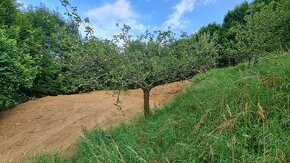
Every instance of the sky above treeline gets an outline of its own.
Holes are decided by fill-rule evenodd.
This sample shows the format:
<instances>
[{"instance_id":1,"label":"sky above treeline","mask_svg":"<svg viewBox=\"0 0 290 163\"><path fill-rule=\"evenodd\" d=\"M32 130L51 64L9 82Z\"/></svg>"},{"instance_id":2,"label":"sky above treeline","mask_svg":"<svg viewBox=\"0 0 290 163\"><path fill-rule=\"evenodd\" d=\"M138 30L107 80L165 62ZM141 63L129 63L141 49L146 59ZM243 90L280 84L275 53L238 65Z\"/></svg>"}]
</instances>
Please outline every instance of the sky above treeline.
<instances>
[{"instance_id":1,"label":"sky above treeline","mask_svg":"<svg viewBox=\"0 0 290 163\"><path fill-rule=\"evenodd\" d=\"M70 0L70 3L78 8L78 14L82 17L88 17L91 22L90 26L93 27L96 36L103 39L110 38L121 31L116 27L116 23L120 24L124 23L130 26L134 34L139 34L147 30L165 30L170 26L175 33L184 32L191 34L207 24L215 22L221 24L226 13L245 1L246 0ZM23 7L32 6L37 6L43 4L50 9L59 11L64 13L64 9L61 5L60 0L17 0L25 6ZM250 3L252 0L248 0Z\"/></svg>"}]
</instances>

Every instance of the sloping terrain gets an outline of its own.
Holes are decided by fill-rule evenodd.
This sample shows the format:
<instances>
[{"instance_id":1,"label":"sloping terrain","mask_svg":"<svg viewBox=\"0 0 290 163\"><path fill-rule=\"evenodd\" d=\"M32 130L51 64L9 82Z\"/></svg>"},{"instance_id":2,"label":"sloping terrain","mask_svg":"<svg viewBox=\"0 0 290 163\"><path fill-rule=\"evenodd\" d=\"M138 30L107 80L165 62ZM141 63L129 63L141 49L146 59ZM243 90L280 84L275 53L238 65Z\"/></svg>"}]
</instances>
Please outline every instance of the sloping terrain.
<instances>
[{"instance_id":1,"label":"sloping terrain","mask_svg":"<svg viewBox=\"0 0 290 163\"><path fill-rule=\"evenodd\" d=\"M132 122L125 125L121 125L110 130L95 129L84 133L83 137L78 141L74 155L70 157L59 154L39 155L28 161L35 162L60 162L65 163L94 162L175 162L269 162L290 162L290 54L288 53L276 54L271 57L259 58L254 65L246 63L233 67L212 70L205 73L201 73L193 78L190 87L162 109L154 112L153 116L145 120L141 119Z\"/></svg>"},{"instance_id":2,"label":"sloping terrain","mask_svg":"<svg viewBox=\"0 0 290 163\"><path fill-rule=\"evenodd\" d=\"M81 134L83 129L91 129L96 126L105 129L109 128L121 122L126 122L143 112L143 94L141 90L133 90L121 94L120 98L122 111L116 105L117 95L112 91L96 91L89 93L73 95L68 95L50 96L35 100L22 104L11 110L0 114L0 162L19 161L29 155L40 153L44 153L59 150L63 152L72 147ZM189 82L178 82L154 88L151 92L150 97L151 107L160 106L168 101L182 90L188 86Z\"/></svg>"}]
</instances>

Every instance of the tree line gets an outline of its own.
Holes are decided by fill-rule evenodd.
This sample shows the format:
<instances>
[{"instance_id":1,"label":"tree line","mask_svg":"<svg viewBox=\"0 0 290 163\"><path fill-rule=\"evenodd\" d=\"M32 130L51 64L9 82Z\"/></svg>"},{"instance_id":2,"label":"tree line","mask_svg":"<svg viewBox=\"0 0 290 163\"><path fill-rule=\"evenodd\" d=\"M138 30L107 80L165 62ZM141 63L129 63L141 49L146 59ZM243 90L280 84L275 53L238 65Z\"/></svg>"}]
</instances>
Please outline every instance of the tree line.
<instances>
[{"instance_id":1,"label":"tree line","mask_svg":"<svg viewBox=\"0 0 290 163\"><path fill-rule=\"evenodd\" d=\"M227 13L222 24L212 23L203 27L197 32L189 35L185 33L178 37L169 29L165 31L147 31L142 35L135 37L130 34L130 27L126 25L119 25L121 32L111 40L101 40L91 35L84 37L80 34L79 28L81 21L76 12L76 8L71 7L73 12L68 12L69 20L57 11L52 11L43 6L22 9L15 0L5 0L0 3L0 106L0 110L4 110L33 97L40 97L48 95L69 94L89 91L99 89L110 89L123 90L135 88L141 88L144 93L144 110L146 116L150 114L149 107L149 97L150 91L153 87L167 83L191 78L196 74L217 67L233 66L239 63L247 61L251 63L256 62L258 58L278 51L288 51L290 43L290 0L255 0L251 3L245 2ZM63 0L62 4L66 7L70 6L69 2ZM91 28L86 27L87 34L91 34ZM87 23L87 18L82 22Z\"/></svg>"}]
</instances>

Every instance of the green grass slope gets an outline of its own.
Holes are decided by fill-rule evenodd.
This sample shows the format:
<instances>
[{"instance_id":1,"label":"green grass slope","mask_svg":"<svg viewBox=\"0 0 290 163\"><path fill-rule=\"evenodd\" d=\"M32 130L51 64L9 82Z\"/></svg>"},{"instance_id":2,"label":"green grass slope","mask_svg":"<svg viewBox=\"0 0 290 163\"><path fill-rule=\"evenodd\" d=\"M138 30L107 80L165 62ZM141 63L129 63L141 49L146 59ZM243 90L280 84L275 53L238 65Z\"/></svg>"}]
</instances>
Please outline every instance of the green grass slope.
<instances>
[{"instance_id":1,"label":"green grass slope","mask_svg":"<svg viewBox=\"0 0 290 163\"><path fill-rule=\"evenodd\" d=\"M110 131L105 131L98 129L91 131L85 133L83 138L78 141L76 154L70 158L65 158L59 155L39 156L33 159L32 162L153 162L272 162L290 162L290 53L285 53L284 55L273 58L262 59L255 65L250 68L245 64L230 68L213 70L204 74L201 74L194 78L190 87L187 91L178 96L174 101L163 109L156 111L152 117L146 120L142 119L127 125L122 125Z\"/></svg>"}]
</instances>

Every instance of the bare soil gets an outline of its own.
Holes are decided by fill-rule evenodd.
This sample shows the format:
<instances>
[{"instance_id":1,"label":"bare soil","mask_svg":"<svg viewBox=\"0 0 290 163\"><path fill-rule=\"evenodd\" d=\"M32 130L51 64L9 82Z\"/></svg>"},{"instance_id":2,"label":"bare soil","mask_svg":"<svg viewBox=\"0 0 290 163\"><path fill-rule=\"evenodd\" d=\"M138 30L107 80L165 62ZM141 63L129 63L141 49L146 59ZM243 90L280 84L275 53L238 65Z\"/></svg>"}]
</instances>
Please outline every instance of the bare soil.
<instances>
[{"instance_id":1,"label":"bare soil","mask_svg":"<svg viewBox=\"0 0 290 163\"><path fill-rule=\"evenodd\" d=\"M24 103L9 111L0 113L0 162L21 162L28 156L34 155L38 153L46 153L54 151L58 151L69 154L75 146L75 142L80 137L83 128L90 129L97 127L104 129L110 128L117 124L130 121L133 118L143 113L143 94L141 89L129 91L121 94L120 98L122 111L116 106L117 95L112 91L101 90L83 94L51 96L46 97ZM177 82L154 88L150 94L150 104L151 108L160 106L169 101L177 94L188 86L190 82Z\"/></svg>"}]
</instances>

